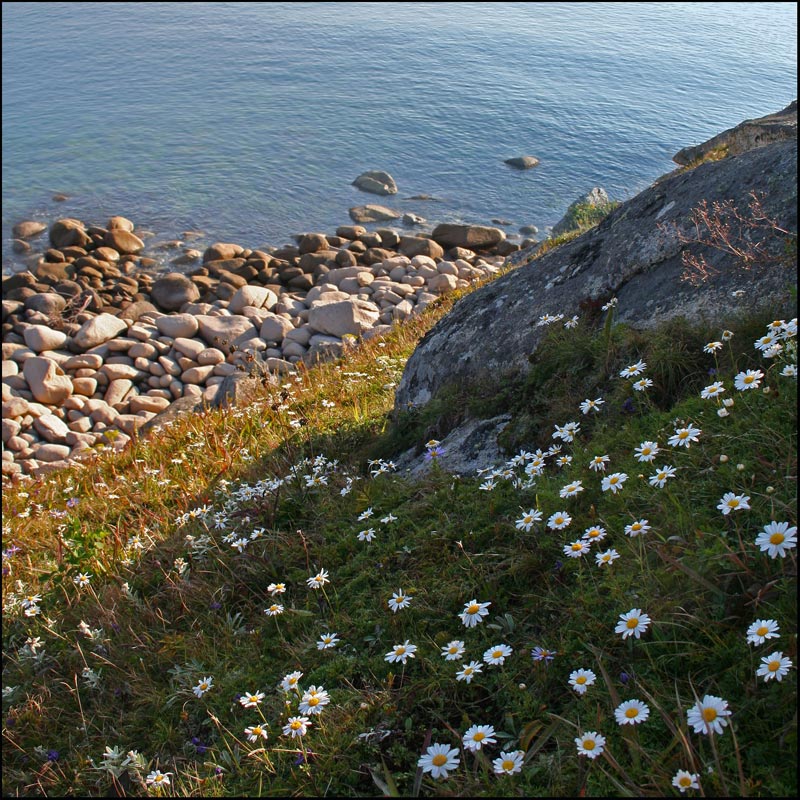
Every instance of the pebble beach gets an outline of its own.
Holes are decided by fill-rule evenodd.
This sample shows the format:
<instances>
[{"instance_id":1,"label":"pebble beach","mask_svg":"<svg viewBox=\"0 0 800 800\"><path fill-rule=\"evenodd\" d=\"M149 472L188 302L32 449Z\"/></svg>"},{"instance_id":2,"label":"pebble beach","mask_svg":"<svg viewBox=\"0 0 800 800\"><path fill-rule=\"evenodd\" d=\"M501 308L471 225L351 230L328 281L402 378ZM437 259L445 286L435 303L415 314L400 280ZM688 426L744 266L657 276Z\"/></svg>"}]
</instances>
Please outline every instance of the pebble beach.
<instances>
[{"instance_id":1,"label":"pebble beach","mask_svg":"<svg viewBox=\"0 0 800 800\"><path fill-rule=\"evenodd\" d=\"M497 275L520 244L509 242L500 228L472 225L440 224L429 233L414 234L388 227L369 230L361 223L337 227L335 234L307 233L295 236L296 245L253 250L236 243L216 242L201 251L190 245L199 232L185 231L182 238L146 247L158 257L143 256L150 234L125 217L115 215L99 225L65 217L48 224L28 220L15 225L16 250L25 256L28 269L3 278L2 325L3 480L39 476L80 462L106 449L121 450L131 441L179 412L227 404L242 396L236 384L256 369L269 381L324 360L339 358L360 342L385 333L392 325L419 313L440 296ZM351 217L368 214L379 205L351 210Z\"/></svg>"}]
</instances>

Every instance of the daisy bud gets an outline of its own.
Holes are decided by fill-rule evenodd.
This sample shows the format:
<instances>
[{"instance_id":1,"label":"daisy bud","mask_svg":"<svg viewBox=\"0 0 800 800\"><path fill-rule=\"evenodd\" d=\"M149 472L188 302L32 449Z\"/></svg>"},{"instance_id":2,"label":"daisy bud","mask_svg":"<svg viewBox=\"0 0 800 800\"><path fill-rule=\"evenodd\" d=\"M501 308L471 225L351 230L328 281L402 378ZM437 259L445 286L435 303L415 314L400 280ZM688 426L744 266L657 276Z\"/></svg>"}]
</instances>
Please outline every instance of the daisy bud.
<instances>
[{"instance_id":1,"label":"daisy bud","mask_svg":"<svg viewBox=\"0 0 800 800\"><path fill-rule=\"evenodd\" d=\"M729 412L727 409L723 407L724 408L719 408L717 411L718 416L722 418L729 416Z\"/></svg>"},{"instance_id":2,"label":"daisy bud","mask_svg":"<svg viewBox=\"0 0 800 800\"><path fill-rule=\"evenodd\" d=\"M772 486L767 486L765 491L766 491L767 494L771 494L775 492L775 488Z\"/></svg>"},{"instance_id":3,"label":"daisy bud","mask_svg":"<svg viewBox=\"0 0 800 800\"><path fill-rule=\"evenodd\" d=\"M728 455L722 454L719 458L720 463L727 463L729 459Z\"/></svg>"},{"instance_id":4,"label":"daisy bud","mask_svg":"<svg viewBox=\"0 0 800 800\"><path fill-rule=\"evenodd\" d=\"M745 470L745 465L742 463L738 463L736 467L737 471L741 472Z\"/></svg>"}]
</instances>

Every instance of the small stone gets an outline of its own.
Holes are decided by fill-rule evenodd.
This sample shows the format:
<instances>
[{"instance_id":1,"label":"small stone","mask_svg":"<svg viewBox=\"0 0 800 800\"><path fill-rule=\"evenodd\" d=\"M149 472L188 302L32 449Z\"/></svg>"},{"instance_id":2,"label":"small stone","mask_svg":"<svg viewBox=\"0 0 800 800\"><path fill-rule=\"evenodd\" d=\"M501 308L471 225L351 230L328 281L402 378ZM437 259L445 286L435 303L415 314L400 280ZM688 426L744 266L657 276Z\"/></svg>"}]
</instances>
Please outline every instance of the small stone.
<instances>
[{"instance_id":1,"label":"small stone","mask_svg":"<svg viewBox=\"0 0 800 800\"><path fill-rule=\"evenodd\" d=\"M117 336L128 328L127 322L109 313L103 313L85 322L72 339L77 348L87 350L102 344Z\"/></svg>"},{"instance_id":2,"label":"small stone","mask_svg":"<svg viewBox=\"0 0 800 800\"><path fill-rule=\"evenodd\" d=\"M358 223L384 221L398 219L402 216L392 209L378 205L368 204L361 206L353 207L349 209L349 214L352 220Z\"/></svg>"},{"instance_id":3,"label":"small stone","mask_svg":"<svg viewBox=\"0 0 800 800\"><path fill-rule=\"evenodd\" d=\"M126 397L133 387L132 381L127 379L115 379L110 382L104 396L104 400L109 406L116 407L123 404Z\"/></svg>"},{"instance_id":4,"label":"small stone","mask_svg":"<svg viewBox=\"0 0 800 800\"><path fill-rule=\"evenodd\" d=\"M27 220L18 223L14 225L12 231L14 236L23 239L32 238L47 229L47 225L44 223L39 221Z\"/></svg>"},{"instance_id":5,"label":"small stone","mask_svg":"<svg viewBox=\"0 0 800 800\"><path fill-rule=\"evenodd\" d=\"M58 417L53 414L44 414L34 420L33 426L42 438L50 442L56 442L65 438L69 430L66 424Z\"/></svg>"},{"instance_id":6,"label":"small stone","mask_svg":"<svg viewBox=\"0 0 800 800\"><path fill-rule=\"evenodd\" d=\"M36 401L48 405L58 406L73 393L73 388L71 380L55 362L47 358L35 356L27 358L23 366L23 375Z\"/></svg>"},{"instance_id":7,"label":"small stone","mask_svg":"<svg viewBox=\"0 0 800 800\"><path fill-rule=\"evenodd\" d=\"M36 460L48 463L62 461L70 456L70 446L51 443L49 444L37 444L33 446L33 455Z\"/></svg>"},{"instance_id":8,"label":"small stone","mask_svg":"<svg viewBox=\"0 0 800 800\"><path fill-rule=\"evenodd\" d=\"M105 235L103 240L107 246L123 254L139 254L144 247L144 242L136 235L124 229L109 229Z\"/></svg>"},{"instance_id":9,"label":"small stone","mask_svg":"<svg viewBox=\"0 0 800 800\"><path fill-rule=\"evenodd\" d=\"M67 339L67 335L61 331L41 325L31 325L23 330L23 337L27 345L36 353L58 349L64 345Z\"/></svg>"},{"instance_id":10,"label":"small stone","mask_svg":"<svg viewBox=\"0 0 800 800\"><path fill-rule=\"evenodd\" d=\"M532 168L538 165L540 162L538 158L531 156L521 156L507 159L503 162L515 168L524 170Z\"/></svg>"}]
</instances>

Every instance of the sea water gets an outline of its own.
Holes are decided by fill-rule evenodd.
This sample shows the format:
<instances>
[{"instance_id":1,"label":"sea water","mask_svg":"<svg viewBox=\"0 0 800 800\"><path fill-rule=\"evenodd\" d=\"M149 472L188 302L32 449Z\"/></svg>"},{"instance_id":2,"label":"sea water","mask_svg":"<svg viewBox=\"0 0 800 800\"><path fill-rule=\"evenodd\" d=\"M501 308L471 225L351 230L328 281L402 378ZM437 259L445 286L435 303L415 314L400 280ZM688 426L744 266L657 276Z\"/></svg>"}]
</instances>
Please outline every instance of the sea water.
<instances>
[{"instance_id":1,"label":"sea water","mask_svg":"<svg viewBox=\"0 0 800 800\"><path fill-rule=\"evenodd\" d=\"M374 201L436 221L488 222L499 217L512 237L523 224L543 228L557 221L571 201L594 186L603 186L612 198L625 200L674 167L670 156L737 123L784 108L797 94L797 11L791 3L3 3L2 8L2 227L4 272L11 266L11 225L20 220L72 216L97 225L120 213L165 240L191 229L205 234L195 242L233 241L247 247L283 244L302 231L331 232L349 220L348 207ZM362 193L350 183L368 168L386 170L397 180L399 194L385 198ZM528 171L513 170L503 159L534 154L542 163ZM65 203L52 201L54 192L69 196ZM436 200L408 200L423 193Z\"/></svg>"}]
</instances>

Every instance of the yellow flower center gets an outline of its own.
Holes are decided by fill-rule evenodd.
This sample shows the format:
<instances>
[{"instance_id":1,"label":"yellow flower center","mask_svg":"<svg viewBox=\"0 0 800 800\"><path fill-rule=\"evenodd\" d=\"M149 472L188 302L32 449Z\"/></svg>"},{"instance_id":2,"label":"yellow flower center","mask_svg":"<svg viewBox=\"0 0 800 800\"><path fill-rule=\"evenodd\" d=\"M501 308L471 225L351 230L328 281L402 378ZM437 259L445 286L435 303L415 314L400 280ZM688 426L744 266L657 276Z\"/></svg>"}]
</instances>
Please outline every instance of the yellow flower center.
<instances>
[{"instance_id":1,"label":"yellow flower center","mask_svg":"<svg viewBox=\"0 0 800 800\"><path fill-rule=\"evenodd\" d=\"M480 610L480 606L478 604L474 603L467 608L467 613L470 614L475 614Z\"/></svg>"},{"instance_id":2,"label":"yellow flower center","mask_svg":"<svg viewBox=\"0 0 800 800\"><path fill-rule=\"evenodd\" d=\"M572 544L572 550L574 551L578 551L582 550L582 544L577 542Z\"/></svg>"},{"instance_id":3,"label":"yellow flower center","mask_svg":"<svg viewBox=\"0 0 800 800\"><path fill-rule=\"evenodd\" d=\"M767 634L769 630L767 626L762 626L757 629L756 634L759 636L763 636Z\"/></svg>"},{"instance_id":4,"label":"yellow flower center","mask_svg":"<svg viewBox=\"0 0 800 800\"><path fill-rule=\"evenodd\" d=\"M396 656L397 655L402 655L406 652L406 648L402 646L398 646L395 651Z\"/></svg>"},{"instance_id":5,"label":"yellow flower center","mask_svg":"<svg viewBox=\"0 0 800 800\"><path fill-rule=\"evenodd\" d=\"M449 654L455 654L458 652L458 648L454 646L451 646L448 651Z\"/></svg>"},{"instance_id":6,"label":"yellow flower center","mask_svg":"<svg viewBox=\"0 0 800 800\"><path fill-rule=\"evenodd\" d=\"M727 504L730 508L737 508L739 505L739 500L735 498L729 500Z\"/></svg>"},{"instance_id":7,"label":"yellow flower center","mask_svg":"<svg viewBox=\"0 0 800 800\"><path fill-rule=\"evenodd\" d=\"M406 599L401 595L396 598L396 602L399 603L401 603Z\"/></svg>"},{"instance_id":8,"label":"yellow flower center","mask_svg":"<svg viewBox=\"0 0 800 800\"><path fill-rule=\"evenodd\" d=\"M579 676L576 680L575 682L580 685L582 685L586 683L587 678L584 676Z\"/></svg>"},{"instance_id":9,"label":"yellow flower center","mask_svg":"<svg viewBox=\"0 0 800 800\"><path fill-rule=\"evenodd\" d=\"M317 705L319 702L319 698L315 696L312 696L308 701L308 705L312 707Z\"/></svg>"},{"instance_id":10,"label":"yellow flower center","mask_svg":"<svg viewBox=\"0 0 800 800\"><path fill-rule=\"evenodd\" d=\"M255 726L252 730L253 734L257 735L261 735L262 731L261 727L259 726Z\"/></svg>"},{"instance_id":11,"label":"yellow flower center","mask_svg":"<svg viewBox=\"0 0 800 800\"><path fill-rule=\"evenodd\" d=\"M645 455L649 455L651 452L651 448L649 447L644 447L646 448L642 448L642 454Z\"/></svg>"},{"instance_id":12,"label":"yellow flower center","mask_svg":"<svg viewBox=\"0 0 800 800\"><path fill-rule=\"evenodd\" d=\"M609 482L612 484L615 484L619 482L619 479L616 477L611 477Z\"/></svg>"},{"instance_id":13,"label":"yellow flower center","mask_svg":"<svg viewBox=\"0 0 800 800\"><path fill-rule=\"evenodd\" d=\"M557 516L555 520L555 523L558 524L562 524L564 520L563 517L559 516Z\"/></svg>"},{"instance_id":14,"label":"yellow flower center","mask_svg":"<svg viewBox=\"0 0 800 800\"><path fill-rule=\"evenodd\" d=\"M508 759L507 759L502 762L502 767L505 771L509 771L513 769L516 763Z\"/></svg>"},{"instance_id":15,"label":"yellow flower center","mask_svg":"<svg viewBox=\"0 0 800 800\"><path fill-rule=\"evenodd\" d=\"M678 438L682 440L688 437L688 431L682 431L678 434Z\"/></svg>"},{"instance_id":16,"label":"yellow flower center","mask_svg":"<svg viewBox=\"0 0 800 800\"><path fill-rule=\"evenodd\" d=\"M443 754L436 754L432 759L432 764L437 767L443 766L447 761L447 757Z\"/></svg>"},{"instance_id":17,"label":"yellow flower center","mask_svg":"<svg viewBox=\"0 0 800 800\"><path fill-rule=\"evenodd\" d=\"M593 750L595 746L595 744L594 740L589 739L585 739L583 743L583 748L586 750Z\"/></svg>"},{"instance_id":18,"label":"yellow flower center","mask_svg":"<svg viewBox=\"0 0 800 800\"><path fill-rule=\"evenodd\" d=\"M692 781L691 777L687 776L679 776L678 782L681 787L688 788L691 786Z\"/></svg>"},{"instance_id":19,"label":"yellow flower center","mask_svg":"<svg viewBox=\"0 0 800 800\"><path fill-rule=\"evenodd\" d=\"M769 540L771 544L775 545L779 545L783 543L785 539L784 535L781 533L775 533L771 535Z\"/></svg>"},{"instance_id":20,"label":"yellow flower center","mask_svg":"<svg viewBox=\"0 0 800 800\"><path fill-rule=\"evenodd\" d=\"M296 720L292 722L291 722L290 726L292 730L298 730L303 727L302 726L302 722Z\"/></svg>"},{"instance_id":21,"label":"yellow flower center","mask_svg":"<svg viewBox=\"0 0 800 800\"><path fill-rule=\"evenodd\" d=\"M636 523L632 524L631 529L633 531L637 531L637 532L641 530L643 526L639 523Z\"/></svg>"},{"instance_id":22,"label":"yellow flower center","mask_svg":"<svg viewBox=\"0 0 800 800\"><path fill-rule=\"evenodd\" d=\"M781 665L781 662L777 660L774 660L768 663L768 668L770 672L775 672L779 670Z\"/></svg>"},{"instance_id":23,"label":"yellow flower center","mask_svg":"<svg viewBox=\"0 0 800 800\"><path fill-rule=\"evenodd\" d=\"M717 711L713 708L705 708L702 713L703 719L707 722L712 722L716 719L718 715Z\"/></svg>"},{"instance_id":24,"label":"yellow flower center","mask_svg":"<svg viewBox=\"0 0 800 800\"><path fill-rule=\"evenodd\" d=\"M499 658L503 657L503 651L501 650L496 650L492 653L492 657L496 659Z\"/></svg>"},{"instance_id":25,"label":"yellow flower center","mask_svg":"<svg viewBox=\"0 0 800 800\"><path fill-rule=\"evenodd\" d=\"M630 719L637 717L639 713L639 709L632 707L625 711L625 716Z\"/></svg>"},{"instance_id":26,"label":"yellow flower center","mask_svg":"<svg viewBox=\"0 0 800 800\"><path fill-rule=\"evenodd\" d=\"M749 384L753 382L755 380L754 376L749 376L749 375L744 377L743 381L745 384Z\"/></svg>"},{"instance_id":27,"label":"yellow flower center","mask_svg":"<svg viewBox=\"0 0 800 800\"><path fill-rule=\"evenodd\" d=\"M637 618L632 618L628 620L627 621L626 625L628 629L632 629L636 628L639 624L639 619Z\"/></svg>"},{"instance_id":28,"label":"yellow flower center","mask_svg":"<svg viewBox=\"0 0 800 800\"><path fill-rule=\"evenodd\" d=\"M463 674L466 675L470 675L472 674L474 670L470 667L466 667Z\"/></svg>"},{"instance_id":29,"label":"yellow flower center","mask_svg":"<svg viewBox=\"0 0 800 800\"><path fill-rule=\"evenodd\" d=\"M476 732L473 737L474 741L479 742L480 742L485 738L485 734L482 732Z\"/></svg>"}]
</instances>

